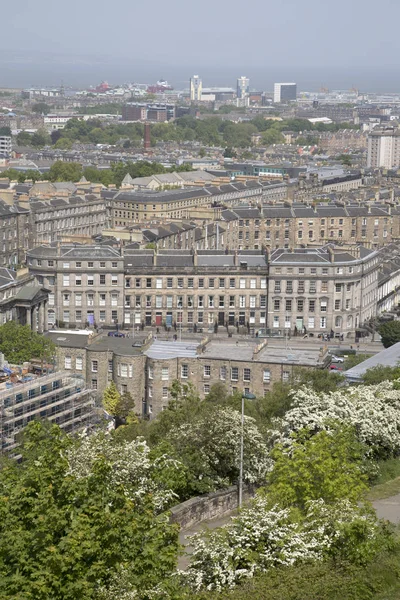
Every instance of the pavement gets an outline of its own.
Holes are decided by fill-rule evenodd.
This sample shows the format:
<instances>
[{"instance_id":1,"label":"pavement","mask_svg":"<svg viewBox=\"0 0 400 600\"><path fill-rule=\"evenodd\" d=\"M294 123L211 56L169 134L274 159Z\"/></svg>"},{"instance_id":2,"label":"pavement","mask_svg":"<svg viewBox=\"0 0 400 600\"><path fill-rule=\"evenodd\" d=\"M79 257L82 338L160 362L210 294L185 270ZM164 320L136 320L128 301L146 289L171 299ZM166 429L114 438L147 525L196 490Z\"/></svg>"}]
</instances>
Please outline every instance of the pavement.
<instances>
[{"instance_id":1,"label":"pavement","mask_svg":"<svg viewBox=\"0 0 400 600\"><path fill-rule=\"evenodd\" d=\"M372 503L376 511L379 518L387 520L394 524L400 524L400 494L396 495L391 497L378 500Z\"/></svg>"},{"instance_id":2,"label":"pavement","mask_svg":"<svg viewBox=\"0 0 400 600\"><path fill-rule=\"evenodd\" d=\"M234 510L220 517L204 522L199 523L187 530L179 532L179 543L184 547L185 553L178 558L178 569L182 570L186 570L190 562L190 556L193 550L193 548L190 543L190 537L196 533L203 532L221 527L225 525L230 521L231 517L237 515L237 509Z\"/></svg>"}]
</instances>

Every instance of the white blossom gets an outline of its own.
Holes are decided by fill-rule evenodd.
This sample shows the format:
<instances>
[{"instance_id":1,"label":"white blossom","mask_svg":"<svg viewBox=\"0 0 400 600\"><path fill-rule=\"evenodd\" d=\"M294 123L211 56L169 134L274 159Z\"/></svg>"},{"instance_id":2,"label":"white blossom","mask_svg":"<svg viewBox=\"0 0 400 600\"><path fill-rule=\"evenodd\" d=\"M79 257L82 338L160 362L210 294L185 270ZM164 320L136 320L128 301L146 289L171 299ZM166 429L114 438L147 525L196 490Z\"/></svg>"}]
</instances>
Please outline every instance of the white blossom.
<instances>
[{"instance_id":1,"label":"white blossom","mask_svg":"<svg viewBox=\"0 0 400 600\"><path fill-rule=\"evenodd\" d=\"M110 435L99 432L89 436L81 437L78 443L67 450L66 457L69 465L68 474L78 478L88 477L92 474L94 464L100 460L104 460L110 465L109 478L109 485L114 486L122 486L126 494L131 500L139 502L146 496L151 494L153 504L157 513L165 509L177 496L173 491L160 484L157 475L167 468L179 468L180 463L165 456L160 457L153 461L150 457L150 449L145 441L138 438L131 442L118 442Z\"/></svg>"},{"instance_id":2,"label":"white blossom","mask_svg":"<svg viewBox=\"0 0 400 600\"><path fill-rule=\"evenodd\" d=\"M339 389L335 392L325 393L317 393L312 388L302 387L293 393L294 404L282 419L276 419L274 423L275 430L272 436L275 442L290 444L291 434L303 428L307 428L311 431L329 430L331 422L339 422L354 427L360 441L365 443L374 451L389 454L400 451L400 390L394 389L393 382L386 381L375 385L365 386L363 385Z\"/></svg>"},{"instance_id":3,"label":"white blossom","mask_svg":"<svg viewBox=\"0 0 400 600\"><path fill-rule=\"evenodd\" d=\"M244 580L252 577L258 572L264 572L276 566L289 566L305 560L322 561L331 546L341 536L340 525L360 519L367 520L372 540L378 534L379 526L376 518L371 515L365 516L360 508L347 501L343 501L333 506L326 505L323 500L309 502L304 520L300 521L295 519L290 509L283 509L277 506L271 508L266 497L259 496L225 527L210 532L206 535L199 533L192 536L191 543L194 547L191 563L188 570L182 574L192 588L197 591L203 589L220 591L225 587L233 587Z\"/></svg>"}]
</instances>

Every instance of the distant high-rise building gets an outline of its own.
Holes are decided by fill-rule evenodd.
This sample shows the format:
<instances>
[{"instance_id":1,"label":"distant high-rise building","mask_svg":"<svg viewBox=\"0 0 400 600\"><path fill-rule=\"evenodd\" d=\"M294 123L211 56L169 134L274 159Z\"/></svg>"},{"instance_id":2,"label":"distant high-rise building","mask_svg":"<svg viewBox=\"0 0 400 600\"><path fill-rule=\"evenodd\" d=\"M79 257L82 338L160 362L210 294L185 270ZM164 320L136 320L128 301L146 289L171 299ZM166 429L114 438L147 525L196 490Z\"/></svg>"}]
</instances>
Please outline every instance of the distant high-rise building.
<instances>
[{"instance_id":1,"label":"distant high-rise building","mask_svg":"<svg viewBox=\"0 0 400 600\"><path fill-rule=\"evenodd\" d=\"M237 98L242 99L247 97L249 93L249 78L244 77L246 76L241 76L241 77L237 79Z\"/></svg>"},{"instance_id":2,"label":"distant high-rise building","mask_svg":"<svg viewBox=\"0 0 400 600\"><path fill-rule=\"evenodd\" d=\"M190 100L193 101L201 101L202 91L202 81L198 75L194 75L190 80Z\"/></svg>"},{"instance_id":3,"label":"distant high-rise building","mask_svg":"<svg viewBox=\"0 0 400 600\"><path fill-rule=\"evenodd\" d=\"M297 83L274 83L274 103L286 102L296 100L297 94Z\"/></svg>"},{"instance_id":4,"label":"distant high-rise building","mask_svg":"<svg viewBox=\"0 0 400 600\"><path fill-rule=\"evenodd\" d=\"M10 155L12 150L12 138L9 136L0 136L0 153L2 158L6 155Z\"/></svg>"},{"instance_id":5,"label":"distant high-rise building","mask_svg":"<svg viewBox=\"0 0 400 600\"><path fill-rule=\"evenodd\" d=\"M396 166L400 166L400 128L391 126L393 127L375 127L368 136L367 168L378 168L380 167L391 168Z\"/></svg>"}]
</instances>

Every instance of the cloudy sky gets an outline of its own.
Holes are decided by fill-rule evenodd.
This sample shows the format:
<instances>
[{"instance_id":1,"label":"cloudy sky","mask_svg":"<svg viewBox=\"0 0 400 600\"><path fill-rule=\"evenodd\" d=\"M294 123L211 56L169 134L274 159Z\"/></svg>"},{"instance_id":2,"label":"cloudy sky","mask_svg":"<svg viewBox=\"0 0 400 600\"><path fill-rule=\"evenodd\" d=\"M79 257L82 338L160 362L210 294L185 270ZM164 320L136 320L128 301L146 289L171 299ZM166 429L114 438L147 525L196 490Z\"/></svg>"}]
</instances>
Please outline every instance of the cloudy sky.
<instances>
[{"instance_id":1,"label":"cloudy sky","mask_svg":"<svg viewBox=\"0 0 400 600\"><path fill-rule=\"evenodd\" d=\"M140 69L157 67L159 76L169 76L160 72L165 69L187 68L188 73L196 73L204 69L235 68L237 72L259 68L270 69L313 68L388 67L397 65L400 42L397 25L400 14L400 4L394 0L381 0L378 5L370 0L336 0L330 3L319 0L256 0L247 3L236 0L154 0L143 2L131 0L70 0L64 3L52 0L20 0L15 3L3 1L1 9L0 63L7 66L0 71L0 77L7 78L12 74L11 64L18 69L24 61L74 63L78 71L88 64L129 64Z\"/></svg>"}]
</instances>

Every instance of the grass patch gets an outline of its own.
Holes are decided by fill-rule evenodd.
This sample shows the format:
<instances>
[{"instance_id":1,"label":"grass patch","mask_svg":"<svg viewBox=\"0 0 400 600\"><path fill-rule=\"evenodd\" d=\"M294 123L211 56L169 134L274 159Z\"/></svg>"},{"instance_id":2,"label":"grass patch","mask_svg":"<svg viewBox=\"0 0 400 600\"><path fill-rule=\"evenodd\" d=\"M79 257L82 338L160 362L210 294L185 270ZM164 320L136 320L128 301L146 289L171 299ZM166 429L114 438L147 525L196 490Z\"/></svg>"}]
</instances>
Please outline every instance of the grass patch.
<instances>
[{"instance_id":1,"label":"grass patch","mask_svg":"<svg viewBox=\"0 0 400 600\"><path fill-rule=\"evenodd\" d=\"M372 501L390 497L400 493L400 458L399 457L380 462L378 465L380 471L379 475L367 495L368 500Z\"/></svg>"}]
</instances>

